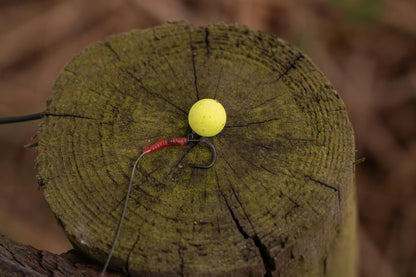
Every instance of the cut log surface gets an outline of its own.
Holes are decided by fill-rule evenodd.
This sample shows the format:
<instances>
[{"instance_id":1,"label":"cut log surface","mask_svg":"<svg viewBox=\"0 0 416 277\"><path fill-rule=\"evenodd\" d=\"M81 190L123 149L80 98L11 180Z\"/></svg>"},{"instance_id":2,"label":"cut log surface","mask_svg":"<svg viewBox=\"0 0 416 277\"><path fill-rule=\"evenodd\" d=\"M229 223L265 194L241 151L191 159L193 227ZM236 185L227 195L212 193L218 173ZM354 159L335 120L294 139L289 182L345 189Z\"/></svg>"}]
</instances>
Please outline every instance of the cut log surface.
<instances>
[{"instance_id":1,"label":"cut log surface","mask_svg":"<svg viewBox=\"0 0 416 277\"><path fill-rule=\"evenodd\" d=\"M169 147L144 156L138 166L124 224L110 267L140 276L356 276L354 165L354 146L353 133L344 104L327 79L305 55L288 43L269 34L249 30L245 27L216 24L205 27L196 27L181 21L154 28L117 35L89 47L69 63L57 79L38 134L38 170L45 197L73 245L91 258L103 263L109 253L119 222L133 164L143 148L161 139L186 135L191 132L187 119L189 109L198 99L213 98L221 102L227 111L227 122L223 131L209 140L215 145L218 155L215 165L209 169L194 168L188 165L209 163L211 155L207 148L193 145Z\"/></svg>"}]
</instances>

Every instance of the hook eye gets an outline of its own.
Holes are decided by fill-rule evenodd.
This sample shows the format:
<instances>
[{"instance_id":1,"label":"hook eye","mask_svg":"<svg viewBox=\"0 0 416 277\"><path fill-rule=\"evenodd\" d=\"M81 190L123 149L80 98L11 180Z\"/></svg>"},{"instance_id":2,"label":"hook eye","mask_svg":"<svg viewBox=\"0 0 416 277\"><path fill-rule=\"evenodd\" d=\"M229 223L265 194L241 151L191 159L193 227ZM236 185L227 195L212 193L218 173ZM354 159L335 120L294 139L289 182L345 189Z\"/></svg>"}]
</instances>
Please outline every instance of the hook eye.
<instances>
[{"instance_id":1,"label":"hook eye","mask_svg":"<svg viewBox=\"0 0 416 277\"><path fill-rule=\"evenodd\" d=\"M192 134L190 135L188 135L188 141L191 142L199 142L199 143L209 147L211 149L212 155L212 160L210 164L206 165L198 165L192 164L189 166L196 168L201 168L206 169L210 168L215 164L217 156L216 150L214 145L204 137L202 137L198 139L194 139L192 136Z\"/></svg>"}]
</instances>

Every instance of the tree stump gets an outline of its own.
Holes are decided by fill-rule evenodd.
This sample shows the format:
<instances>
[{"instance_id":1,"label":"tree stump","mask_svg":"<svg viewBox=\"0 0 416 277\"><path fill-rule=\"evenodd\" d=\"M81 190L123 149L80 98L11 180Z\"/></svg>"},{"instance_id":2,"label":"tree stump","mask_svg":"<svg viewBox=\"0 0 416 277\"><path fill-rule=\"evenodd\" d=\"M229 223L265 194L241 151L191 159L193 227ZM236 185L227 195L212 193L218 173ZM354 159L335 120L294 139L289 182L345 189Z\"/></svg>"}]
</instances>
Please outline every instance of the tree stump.
<instances>
[{"instance_id":1,"label":"tree stump","mask_svg":"<svg viewBox=\"0 0 416 277\"><path fill-rule=\"evenodd\" d=\"M161 139L183 136L191 132L186 119L189 109L198 99L209 98L219 99L227 111L227 124L220 134L210 139L217 149L218 157L216 164L210 169L191 168L189 164L202 164L210 160L210 152L203 147L185 146L171 147L143 156L134 177L134 186L120 237L110 267L136 276L356 276L356 211L353 181L354 146L352 129L343 103L327 79L305 55L288 43L269 34L249 30L245 27L216 24L205 27L195 27L182 21L150 29L113 36L88 48L68 64L58 78L38 133L38 167L45 198L74 246L93 259L104 262L110 250L120 218L133 164L143 148Z\"/></svg>"}]
</instances>

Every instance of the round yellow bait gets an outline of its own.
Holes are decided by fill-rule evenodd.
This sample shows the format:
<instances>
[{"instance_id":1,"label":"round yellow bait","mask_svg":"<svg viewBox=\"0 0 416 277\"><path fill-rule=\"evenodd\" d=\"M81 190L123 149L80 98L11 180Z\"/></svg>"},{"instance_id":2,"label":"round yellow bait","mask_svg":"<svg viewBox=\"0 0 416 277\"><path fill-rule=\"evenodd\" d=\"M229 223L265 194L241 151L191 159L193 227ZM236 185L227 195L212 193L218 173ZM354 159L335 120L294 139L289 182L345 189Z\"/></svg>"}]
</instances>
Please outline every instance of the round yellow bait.
<instances>
[{"instance_id":1,"label":"round yellow bait","mask_svg":"<svg viewBox=\"0 0 416 277\"><path fill-rule=\"evenodd\" d=\"M193 131L199 135L205 137L211 137L216 135L221 132L225 125L226 121L226 113L224 107L216 100L207 98L198 101L192 106L189 112L188 117L189 124Z\"/></svg>"}]
</instances>

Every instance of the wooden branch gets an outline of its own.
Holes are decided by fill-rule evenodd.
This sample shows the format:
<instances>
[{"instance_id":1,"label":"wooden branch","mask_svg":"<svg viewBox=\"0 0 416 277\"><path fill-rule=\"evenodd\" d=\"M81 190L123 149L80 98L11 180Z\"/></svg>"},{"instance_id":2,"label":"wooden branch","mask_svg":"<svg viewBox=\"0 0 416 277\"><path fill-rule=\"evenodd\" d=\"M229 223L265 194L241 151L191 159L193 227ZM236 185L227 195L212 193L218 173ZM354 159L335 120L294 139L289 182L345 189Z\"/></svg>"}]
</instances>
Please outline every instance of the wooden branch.
<instances>
[{"instance_id":1,"label":"wooden branch","mask_svg":"<svg viewBox=\"0 0 416 277\"><path fill-rule=\"evenodd\" d=\"M33 277L48 276L99 276L102 266L90 260L84 256L78 250L72 250L60 255L53 254L47 251L36 249L30 246L23 245L13 241L0 233L0 276L4 277L27 276ZM107 277L123 276L122 274L108 273Z\"/></svg>"},{"instance_id":2,"label":"wooden branch","mask_svg":"<svg viewBox=\"0 0 416 277\"><path fill-rule=\"evenodd\" d=\"M193 168L188 164L202 164L211 159L211 153L203 147L182 146L166 148L145 156L140 162L134 178L134 187L119 241L110 264L113 269L140 276L356 276L356 211L353 178L354 147L353 132L343 103L329 82L305 55L289 44L268 34L252 31L244 27L216 24L203 28L181 22L110 37L105 41L92 46L68 64L57 80L39 132L38 166L45 197L72 243L90 258L104 262L110 250L119 221L133 164L143 147L161 139L186 135L191 131L187 122L187 112L198 99L216 98L225 106L228 118L224 130L211 140L217 149L218 157L216 164L209 170Z\"/></svg>"}]
</instances>

